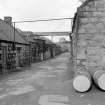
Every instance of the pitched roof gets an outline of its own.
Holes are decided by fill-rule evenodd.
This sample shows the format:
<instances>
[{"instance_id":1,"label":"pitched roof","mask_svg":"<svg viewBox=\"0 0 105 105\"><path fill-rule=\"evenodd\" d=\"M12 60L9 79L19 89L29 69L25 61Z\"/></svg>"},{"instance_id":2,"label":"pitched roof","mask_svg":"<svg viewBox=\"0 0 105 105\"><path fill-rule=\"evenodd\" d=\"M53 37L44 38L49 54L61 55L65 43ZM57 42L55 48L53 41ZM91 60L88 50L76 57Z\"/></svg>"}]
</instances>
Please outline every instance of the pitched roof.
<instances>
[{"instance_id":1,"label":"pitched roof","mask_svg":"<svg viewBox=\"0 0 105 105\"><path fill-rule=\"evenodd\" d=\"M34 35L33 32L29 31L21 31L22 36L29 42L36 42L35 39L40 39L39 36ZM34 36L34 37L33 38L33 36Z\"/></svg>"},{"instance_id":2,"label":"pitched roof","mask_svg":"<svg viewBox=\"0 0 105 105\"><path fill-rule=\"evenodd\" d=\"M25 40L23 38L19 32L15 29L15 35L14 32L14 27L12 26L0 19L0 39L6 41L14 41L15 39L15 42L23 44L27 44L29 43Z\"/></svg>"},{"instance_id":3,"label":"pitched roof","mask_svg":"<svg viewBox=\"0 0 105 105\"><path fill-rule=\"evenodd\" d=\"M43 41L47 44L52 44L52 41L47 38L46 38L42 36L41 37L39 32L39 35L37 35L33 32L29 31L24 31L26 32L22 32L25 36L28 41L33 42L37 41L38 40Z\"/></svg>"}]
</instances>

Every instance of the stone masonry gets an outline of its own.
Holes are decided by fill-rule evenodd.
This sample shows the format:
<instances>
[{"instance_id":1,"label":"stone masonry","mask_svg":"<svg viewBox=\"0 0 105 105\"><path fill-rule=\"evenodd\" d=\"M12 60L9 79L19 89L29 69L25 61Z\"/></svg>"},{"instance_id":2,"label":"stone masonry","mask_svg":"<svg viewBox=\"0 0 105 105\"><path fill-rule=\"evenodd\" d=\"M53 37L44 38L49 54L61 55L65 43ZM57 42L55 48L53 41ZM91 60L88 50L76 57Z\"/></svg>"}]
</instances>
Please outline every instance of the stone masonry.
<instances>
[{"instance_id":1,"label":"stone masonry","mask_svg":"<svg viewBox=\"0 0 105 105\"><path fill-rule=\"evenodd\" d=\"M93 70L105 69L105 0L88 0L80 6L77 10L77 14L75 19L74 22L72 38L73 36L73 53L76 69L76 70L80 70L80 69L84 70L84 69L92 71Z\"/></svg>"}]
</instances>

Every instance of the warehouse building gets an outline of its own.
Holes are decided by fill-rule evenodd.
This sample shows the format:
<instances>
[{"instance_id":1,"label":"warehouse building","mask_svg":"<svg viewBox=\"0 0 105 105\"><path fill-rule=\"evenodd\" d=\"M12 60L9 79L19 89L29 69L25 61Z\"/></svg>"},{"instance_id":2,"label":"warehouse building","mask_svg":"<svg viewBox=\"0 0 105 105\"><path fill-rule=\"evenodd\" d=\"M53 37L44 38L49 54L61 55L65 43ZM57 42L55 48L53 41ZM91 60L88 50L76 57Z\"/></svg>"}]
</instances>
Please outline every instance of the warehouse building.
<instances>
[{"instance_id":1,"label":"warehouse building","mask_svg":"<svg viewBox=\"0 0 105 105\"><path fill-rule=\"evenodd\" d=\"M55 44L50 40L46 38L39 35L34 34L36 33L30 32L22 32L24 35L25 39L29 42L31 47L30 46L31 50L30 48L31 53L31 57L33 57L30 59L35 59L31 61L36 62L46 60L50 58L52 58L57 55L61 53L60 45L58 48L58 45Z\"/></svg>"},{"instance_id":2,"label":"warehouse building","mask_svg":"<svg viewBox=\"0 0 105 105\"><path fill-rule=\"evenodd\" d=\"M12 25L12 18L10 17L4 17L4 20L0 20L0 73L6 73L12 71L13 71L17 68L16 67L22 66L29 65L29 45L27 41L23 39L19 32L15 29L14 28ZM14 34L15 31L15 36Z\"/></svg>"},{"instance_id":3,"label":"warehouse building","mask_svg":"<svg viewBox=\"0 0 105 105\"><path fill-rule=\"evenodd\" d=\"M101 70L99 69L104 70L105 68L105 0L87 0L78 8L74 18L72 30L72 57L75 71L76 70Z\"/></svg>"},{"instance_id":4,"label":"warehouse building","mask_svg":"<svg viewBox=\"0 0 105 105\"><path fill-rule=\"evenodd\" d=\"M25 32L15 28L12 23L12 17L4 17L4 20L0 20L0 73L3 74L20 69L20 67L25 67L31 65L31 63L33 63L49 59L54 57L62 53L61 47L59 45L55 44L48 39L44 37L41 37L32 32Z\"/></svg>"}]
</instances>

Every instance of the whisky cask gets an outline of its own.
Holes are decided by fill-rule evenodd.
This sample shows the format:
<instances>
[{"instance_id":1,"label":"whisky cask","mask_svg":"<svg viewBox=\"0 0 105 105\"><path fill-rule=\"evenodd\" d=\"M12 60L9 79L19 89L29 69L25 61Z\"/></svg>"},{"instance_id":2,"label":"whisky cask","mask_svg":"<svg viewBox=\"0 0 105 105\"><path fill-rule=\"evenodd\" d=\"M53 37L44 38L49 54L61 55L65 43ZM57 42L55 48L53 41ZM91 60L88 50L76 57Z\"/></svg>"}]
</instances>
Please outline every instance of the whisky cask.
<instances>
[{"instance_id":1,"label":"whisky cask","mask_svg":"<svg viewBox=\"0 0 105 105\"><path fill-rule=\"evenodd\" d=\"M76 91L81 92L85 92L89 90L91 88L92 82L90 73L87 71L78 71L77 73L76 71L73 81L73 86Z\"/></svg>"},{"instance_id":2,"label":"whisky cask","mask_svg":"<svg viewBox=\"0 0 105 105\"><path fill-rule=\"evenodd\" d=\"M99 71L95 71L93 75L93 79L96 86L102 90L105 90L105 71L103 70L97 70Z\"/></svg>"}]
</instances>

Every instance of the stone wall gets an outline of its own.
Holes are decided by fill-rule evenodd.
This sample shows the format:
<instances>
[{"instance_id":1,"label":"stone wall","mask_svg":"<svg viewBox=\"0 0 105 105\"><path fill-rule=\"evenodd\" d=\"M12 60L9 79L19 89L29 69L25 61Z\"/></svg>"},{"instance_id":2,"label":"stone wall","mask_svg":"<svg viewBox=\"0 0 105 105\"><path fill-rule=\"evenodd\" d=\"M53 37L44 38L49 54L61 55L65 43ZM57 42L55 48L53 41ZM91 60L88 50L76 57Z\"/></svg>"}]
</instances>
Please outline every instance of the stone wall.
<instances>
[{"instance_id":1,"label":"stone wall","mask_svg":"<svg viewBox=\"0 0 105 105\"><path fill-rule=\"evenodd\" d=\"M91 71L94 70L105 69L105 0L89 0L87 1L79 7L77 11L77 15L75 19L73 30L72 39L73 37L73 56L74 56L73 58L76 69L77 70L82 70L86 69Z\"/></svg>"}]
</instances>

